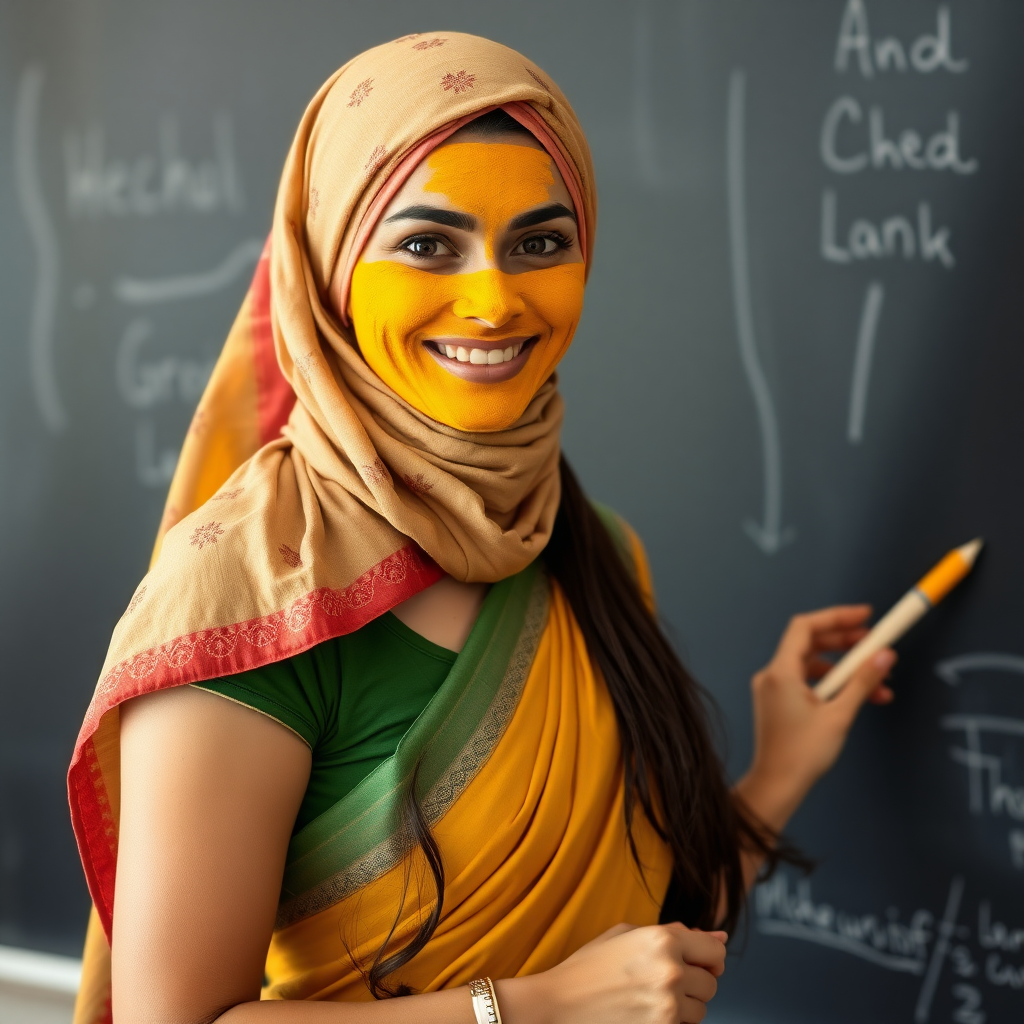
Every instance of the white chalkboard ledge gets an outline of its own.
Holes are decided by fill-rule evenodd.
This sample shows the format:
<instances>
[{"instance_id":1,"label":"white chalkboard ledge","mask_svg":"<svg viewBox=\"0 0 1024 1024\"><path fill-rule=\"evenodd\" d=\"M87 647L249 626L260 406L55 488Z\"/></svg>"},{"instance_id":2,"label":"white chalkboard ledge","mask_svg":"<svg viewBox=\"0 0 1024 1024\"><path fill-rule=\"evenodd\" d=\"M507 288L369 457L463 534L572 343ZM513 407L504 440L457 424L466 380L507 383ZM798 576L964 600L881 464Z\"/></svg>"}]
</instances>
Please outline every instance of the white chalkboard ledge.
<instances>
[{"instance_id":1,"label":"white chalkboard ledge","mask_svg":"<svg viewBox=\"0 0 1024 1024\"><path fill-rule=\"evenodd\" d=\"M81 976L81 962L75 959L10 947L0 946L0 1021L4 1024L69 1024Z\"/></svg>"}]
</instances>

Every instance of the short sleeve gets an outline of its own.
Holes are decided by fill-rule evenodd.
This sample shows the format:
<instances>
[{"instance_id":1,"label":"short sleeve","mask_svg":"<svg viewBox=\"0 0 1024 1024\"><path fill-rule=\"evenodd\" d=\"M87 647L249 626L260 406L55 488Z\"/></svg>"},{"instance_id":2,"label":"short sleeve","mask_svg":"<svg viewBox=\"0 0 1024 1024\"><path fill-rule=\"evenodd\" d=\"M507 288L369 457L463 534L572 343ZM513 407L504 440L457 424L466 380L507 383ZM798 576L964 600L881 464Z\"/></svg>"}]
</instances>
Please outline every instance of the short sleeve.
<instances>
[{"instance_id":1,"label":"short sleeve","mask_svg":"<svg viewBox=\"0 0 1024 1024\"><path fill-rule=\"evenodd\" d=\"M315 667L308 656L299 656L234 675L200 682L192 685L220 695L270 717L297 734L311 749L315 747L321 734L324 715L324 696L318 683Z\"/></svg>"}]
</instances>

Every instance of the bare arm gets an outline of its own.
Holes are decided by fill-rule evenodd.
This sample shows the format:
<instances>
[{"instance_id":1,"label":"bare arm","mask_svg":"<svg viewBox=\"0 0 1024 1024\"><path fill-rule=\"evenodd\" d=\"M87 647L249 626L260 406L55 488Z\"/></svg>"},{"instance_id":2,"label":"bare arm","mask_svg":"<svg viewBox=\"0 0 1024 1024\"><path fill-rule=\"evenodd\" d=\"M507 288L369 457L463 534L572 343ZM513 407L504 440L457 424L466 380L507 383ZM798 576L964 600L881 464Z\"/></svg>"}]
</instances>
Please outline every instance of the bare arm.
<instances>
[{"instance_id":1,"label":"bare arm","mask_svg":"<svg viewBox=\"0 0 1024 1024\"><path fill-rule=\"evenodd\" d=\"M265 958L272 932L290 835L309 777L311 754L301 739L275 721L212 693L186 686L127 701L121 710L121 810L112 959L114 1017L118 1024L416 1024L475 1024L472 1002L466 987L369 1003L259 1000ZM505 1024L654 1024L701 1021L725 964L722 936L670 926L636 928L621 924L546 973L495 982Z\"/></svg>"},{"instance_id":2,"label":"bare arm","mask_svg":"<svg viewBox=\"0 0 1024 1024\"><path fill-rule=\"evenodd\" d=\"M231 1024L271 1021L352 1024L418 1021L427 1024L474 1024L471 1003L466 989L377 1004L258 1002L290 834L309 776L311 752L298 737L274 721L219 696L188 686L128 701L121 711L122 800L112 958L114 1016L121 1024L197 1024L218 1019Z\"/></svg>"}]
</instances>

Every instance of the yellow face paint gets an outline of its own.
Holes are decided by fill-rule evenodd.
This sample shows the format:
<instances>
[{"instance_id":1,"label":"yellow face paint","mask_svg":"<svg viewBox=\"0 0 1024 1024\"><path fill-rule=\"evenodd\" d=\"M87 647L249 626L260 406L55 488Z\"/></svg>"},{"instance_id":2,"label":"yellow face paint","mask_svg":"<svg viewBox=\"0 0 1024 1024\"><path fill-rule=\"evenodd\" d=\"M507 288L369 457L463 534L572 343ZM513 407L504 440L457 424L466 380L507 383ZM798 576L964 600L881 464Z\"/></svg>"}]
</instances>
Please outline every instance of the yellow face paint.
<instances>
[{"instance_id":1,"label":"yellow face paint","mask_svg":"<svg viewBox=\"0 0 1024 1024\"><path fill-rule=\"evenodd\" d=\"M454 208L475 217L483 233L486 268L467 273L441 273L389 259L359 260L353 272L350 295L350 315L363 357L383 381L411 405L440 422L465 431L497 431L513 425L568 349L582 309L585 267L578 261L512 273L496 268L494 254L512 217L549 201L555 180L552 161L545 151L519 145L492 143L457 143L438 148L426 160L430 176L423 190L443 194ZM459 377L424 343L439 339L456 340L470 350L474 341L493 348L496 342L530 340L527 350L513 361L522 368L507 380L466 380Z\"/></svg>"},{"instance_id":2,"label":"yellow face paint","mask_svg":"<svg viewBox=\"0 0 1024 1024\"><path fill-rule=\"evenodd\" d=\"M551 158L545 151L529 147L504 144L462 143L436 149L427 157L426 164L433 173L424 187L425 191L443 194L460 209L483 221L485 228L485 253L488 260L494 257L494 232L519 213L549 200L551 187L555 182Z\"/></svg>"}]
</instances>

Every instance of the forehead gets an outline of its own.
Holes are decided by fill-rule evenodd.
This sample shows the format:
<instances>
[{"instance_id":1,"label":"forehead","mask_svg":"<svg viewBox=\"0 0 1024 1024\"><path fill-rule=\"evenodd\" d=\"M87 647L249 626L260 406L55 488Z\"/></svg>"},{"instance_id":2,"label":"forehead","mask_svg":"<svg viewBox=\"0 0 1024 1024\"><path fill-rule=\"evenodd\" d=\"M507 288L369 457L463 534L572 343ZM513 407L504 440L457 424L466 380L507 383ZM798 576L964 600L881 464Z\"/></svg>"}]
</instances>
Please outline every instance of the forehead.
<instances>
[{"instance_id":1,"label":"forehead","mask_svg":"<svg viewBox=\"0 0 1024 1024\"><path fill-rule=\"evenodd\" d=\"M392 205L396 207L412 198L490 218L509 216L537 205L558 200L571 206L569 195L554 161L533 137L512 135L491 139L482 139L459 133L430 153L416 169L394 198Z\"/></svg>"}]
</instances>

